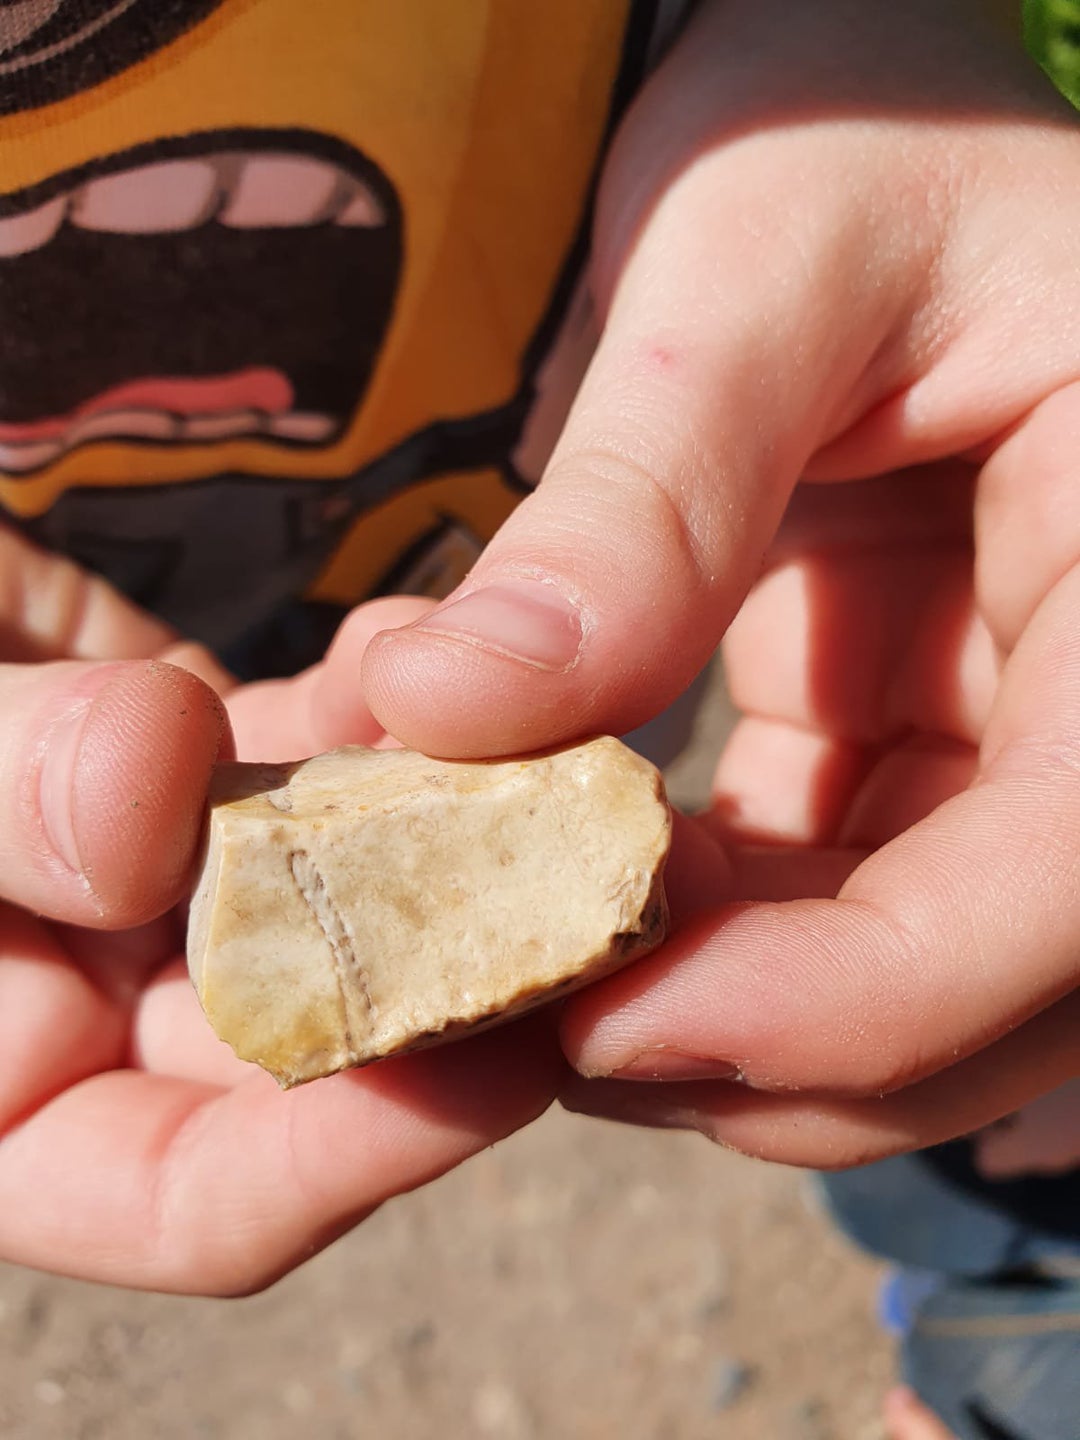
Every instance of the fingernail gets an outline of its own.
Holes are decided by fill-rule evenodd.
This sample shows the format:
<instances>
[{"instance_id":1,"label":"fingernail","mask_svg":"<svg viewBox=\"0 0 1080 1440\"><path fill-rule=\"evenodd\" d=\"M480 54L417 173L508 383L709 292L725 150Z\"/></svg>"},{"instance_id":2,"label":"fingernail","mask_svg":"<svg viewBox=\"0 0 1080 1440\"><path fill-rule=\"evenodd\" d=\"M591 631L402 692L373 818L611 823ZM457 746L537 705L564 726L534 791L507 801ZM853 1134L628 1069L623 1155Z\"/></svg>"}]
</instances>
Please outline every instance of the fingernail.
<instances>
[{"instance_id":1,"label":"fingernail","mask_svg":"<svg viewBox=\"0 0 1080 1440\"><path fill-rule=\"evenodd\" d=\"M576 606L553 586L541 582L515 581L512 585L502 584L479 589L434 611L409 628L443 635L523 662L535 668L556 672L569 669L577 659L582 643L582 621Z\"/></svg>"},{"instance_id":2,"label":"fingernail","mask_svg":"<svg viewBox=\"0 0 1080 1440\"><path fill-rule=\"evenodd\" d=\"M742 1078L740 1069L729 1062L668 1047L658 1047L644 1050L614 1070L606 1072L612 1079L654 1081L735 1080Z\"/></svg>"},{"instance_id":3,"label":"fingernail","mask_svg":"<svg viewBox=\"0 0 1080 1440\"><path fill-rule=\"evenodd\" d=\"M68 699L68 704L46 728L42 744L44 752L39 781L39 799L42 821L46 836L55 852L71 870L82 873L85 868L80 852L74 819L76 778L82 739L89 713L99 693L113 678L119 666L103 665L87 672Z\"/></svg>"}]
</instances>

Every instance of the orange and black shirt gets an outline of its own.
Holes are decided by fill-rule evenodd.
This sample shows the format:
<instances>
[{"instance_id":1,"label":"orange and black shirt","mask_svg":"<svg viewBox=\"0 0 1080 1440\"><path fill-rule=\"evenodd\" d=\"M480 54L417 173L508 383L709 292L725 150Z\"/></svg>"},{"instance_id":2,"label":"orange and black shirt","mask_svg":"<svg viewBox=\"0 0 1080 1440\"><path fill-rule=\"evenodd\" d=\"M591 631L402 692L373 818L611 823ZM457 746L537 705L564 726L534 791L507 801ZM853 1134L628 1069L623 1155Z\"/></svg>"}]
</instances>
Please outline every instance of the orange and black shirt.
<instances>
[{"instance_id":1,"label":"orange and black shirt","mask_svg":"<svg viewBox=\"0 0 1080 1440\"><path fill-rule=\"evenodd\" d=\"M107 577L124 592L250 673L285 673L318 656L345 606L380 592L447 593L540 471L593 335L580 281L593 185L613 125L684 6L647 0L396 0L0 0L0 500L7 522Z\"/></svg>"}]
</instances>

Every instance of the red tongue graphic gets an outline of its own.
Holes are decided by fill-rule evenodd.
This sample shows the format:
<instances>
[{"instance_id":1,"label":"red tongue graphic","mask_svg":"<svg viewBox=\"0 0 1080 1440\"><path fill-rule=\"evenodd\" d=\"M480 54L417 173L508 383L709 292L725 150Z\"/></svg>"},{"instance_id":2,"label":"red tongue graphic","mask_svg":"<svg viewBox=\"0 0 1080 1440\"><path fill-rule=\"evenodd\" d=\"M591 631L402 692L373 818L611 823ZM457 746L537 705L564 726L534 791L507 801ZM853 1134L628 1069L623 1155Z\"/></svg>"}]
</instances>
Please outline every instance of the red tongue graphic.
<instances>
[{"instance_id":1,"label":"red tongue graphic","mask_svg":"<svg viewBox=\"0 0 1080 1440\"><path fill-rule=\"evenodd\" d=\"M181 417L214 415L249 410L275 415L287 413L293 408L294 394L291 383L283 373L271 367L253 367L246 370L216 377L153 377L124 383L101 393L68 415L30 422L0 423L0 442L15 443L63 438L69 429L80 420L105 412L144 410L163 412Z\"/></svg>"}]
</instances>

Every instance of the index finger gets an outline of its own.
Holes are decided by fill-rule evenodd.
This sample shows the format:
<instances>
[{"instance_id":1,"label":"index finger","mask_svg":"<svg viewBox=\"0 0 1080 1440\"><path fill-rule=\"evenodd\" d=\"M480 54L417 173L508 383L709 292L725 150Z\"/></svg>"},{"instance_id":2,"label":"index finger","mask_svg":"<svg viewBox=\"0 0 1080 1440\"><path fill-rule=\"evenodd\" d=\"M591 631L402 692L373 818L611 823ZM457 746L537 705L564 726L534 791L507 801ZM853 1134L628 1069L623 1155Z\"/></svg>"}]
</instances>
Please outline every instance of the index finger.
<instances>
[{"instance_id":1,"label":"index finger","mask_svg":"<svg viewBox=\"0 0 1080 1440\"><path fill-rule=\"evenodd\" d=\"M900 313L913 308L926 232L899 259L890 221L852 192L850 147L823 134L812 142L775 131L742 144L702 143L702 116L686 119L685 92L696 57L685 50L649 92L646 119L617 145L600 211L601 248L626 254L597 351L540 486L507 521L458 591L420 623L375 637L364 659L363 678L371 709L391 734L428 754L482 756L530 749L600 730L623 734L659 712L683 691L710 656L754 578L801 469L820 444L893 383L890 338L901 328ZM625 211L651 190L653 206L635 237L627 236ZM816 169L813 203L806 203L808 160Z\"/></svg>"}]
</instances>

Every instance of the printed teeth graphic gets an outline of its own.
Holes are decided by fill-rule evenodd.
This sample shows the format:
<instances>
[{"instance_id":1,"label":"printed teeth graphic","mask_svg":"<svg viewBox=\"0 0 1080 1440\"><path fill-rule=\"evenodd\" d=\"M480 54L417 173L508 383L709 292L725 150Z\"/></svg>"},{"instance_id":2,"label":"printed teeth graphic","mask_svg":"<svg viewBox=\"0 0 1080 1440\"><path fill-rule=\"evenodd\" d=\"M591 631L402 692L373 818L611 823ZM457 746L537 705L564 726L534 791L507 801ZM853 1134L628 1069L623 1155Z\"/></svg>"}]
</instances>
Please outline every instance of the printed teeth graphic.
<instances>
[{"instance_id":1,"label":"printed teeth graphic","mask_svg":"<svg viewBox=\"0 0 1080 1440\"><path fill-rule=\"evenodd\" d=\"M63 196L51 201L30 211L9 219L0 219L0 258L10 258L42 248L54 237L64 220L68 202Z\"/></svg>"},{"instance_id":2,"label":"printed teeth graphic","mask_svg":"<svg viewBox=\"0 0 1080 1440\"><path fill-rule=\"evenodd\" d=\"M62 441L52 440L53 445L69 446L95 439L107 439L119 434L132 438L152 440L167 440L173 438L177 428L175 420L166 413L149 410L107 410L77 419L69 428ZM11 449L20 448L12 444Z\"/></svg>"},{"instance_id":3,"label":"printed teeth graphic","mask_svg":"<svg viewBox=\"0 0 1080 1440\"><path fill-rule=\"evenodd\" d=\"M86 180L70 192L24 213L0 219L0 259L11 259L48 245L65 222L82 229L104 233L136 235L179 233L213 222L235 229L283 229L329 224L350 228L378 228L387 219L380 199L360 178L323 159L278 152L226 153L206 157L162 160Z\"/></svg>"},{"instance_id":4,"label":"printed teeth graphic","mask_svg":"<svg viewBox=\"0 0 1080 1440\"><path fill-rule=\"evenodd\" d=\"M174 136L147 142L0 197L0 478L29 479L86 446L88 474L107 483L117 459L98 450L110 441L158 447L235 447L247 440L296 453L335 444L347 434L378 360L399 283L403 256L401 212L394 187L372 159L336 137L299 130L232 129ZM220 463L235 467L264 464L264 450L226 449Z\"/></svg>"},{"instance_id":5,"label":"printed teeth graphic","mask_svg":"<svg viewBox=\"0 0 1080 1440\"><path fill-rule=\"evenodd\" d=\"M91 440L123 439L178 443L205 443L245 437L260 437L315 444L328 442L337 428L333 417L315 413L293 412L273 416L247 411L178 417L156 410L113 411L107 410L74 422L60 438L17 442L0 440L0 473L24 475L52 463L75 446Z\"/></svg>"}]
</instances>

